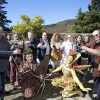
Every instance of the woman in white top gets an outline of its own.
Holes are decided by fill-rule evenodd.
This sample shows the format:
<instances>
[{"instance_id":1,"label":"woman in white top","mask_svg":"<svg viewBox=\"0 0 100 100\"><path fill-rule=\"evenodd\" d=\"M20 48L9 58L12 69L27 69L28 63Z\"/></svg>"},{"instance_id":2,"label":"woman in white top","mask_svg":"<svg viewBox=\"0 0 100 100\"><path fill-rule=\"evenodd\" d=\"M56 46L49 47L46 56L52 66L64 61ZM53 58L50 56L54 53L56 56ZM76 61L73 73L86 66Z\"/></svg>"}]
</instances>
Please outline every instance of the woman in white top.
<instances>
[{"instance_id":1,"label":"woman in white top","mask_svg":"<svg viewBox=\"0 0 100 100\"><path fill-rule=\"evenodd\" d=\"M69 55L70 50L75 50L76 52L76 44L73 40L71 35L67 35L65 43L64 41L60 47L61 50L63 50L62 57L64 57L68 55Z\"/></svg>"},{"instance_id":2,"label":"woman in white top","mask_svg":"<svg viewBox=\"0 0 100 100\"><path fill-rule=\"evenodd\" d=\"M60 34L58 33L54 33L51 39L51 49L55 51L59 51L60 49L60 47L62 43L60 39ZM55 68L59 66L60 66L60 60L56 61L51 61L53 68Z\"/></svg>"}]
</instances>

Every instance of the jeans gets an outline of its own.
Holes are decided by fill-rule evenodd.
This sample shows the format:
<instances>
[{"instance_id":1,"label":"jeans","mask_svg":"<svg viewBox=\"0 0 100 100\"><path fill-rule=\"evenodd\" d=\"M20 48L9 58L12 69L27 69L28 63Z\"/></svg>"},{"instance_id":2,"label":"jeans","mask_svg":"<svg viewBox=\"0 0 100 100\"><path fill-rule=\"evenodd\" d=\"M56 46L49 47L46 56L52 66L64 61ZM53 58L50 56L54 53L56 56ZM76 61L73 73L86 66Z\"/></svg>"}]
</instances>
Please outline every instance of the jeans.
<instances>
[{"instance_id":1,"label":"jeans","mask_svg":"<svg viewBox=\"0 0 100 100\"><path fill-rule=\"evenodd\" d=\"M5 87L5 72L0 72L0 92L3 92Z\"/></svg>"},{"instance_id":2,"label":"jeans","mask_svg":"<svg viewBox=\"0 0 100 100\"><path fill-rule=\"evenodd\" d=\"M94 84L93 93L96 93L99 97L100 95L100 77L95 77L94 75Z\"/></svg>"}]
</instances>

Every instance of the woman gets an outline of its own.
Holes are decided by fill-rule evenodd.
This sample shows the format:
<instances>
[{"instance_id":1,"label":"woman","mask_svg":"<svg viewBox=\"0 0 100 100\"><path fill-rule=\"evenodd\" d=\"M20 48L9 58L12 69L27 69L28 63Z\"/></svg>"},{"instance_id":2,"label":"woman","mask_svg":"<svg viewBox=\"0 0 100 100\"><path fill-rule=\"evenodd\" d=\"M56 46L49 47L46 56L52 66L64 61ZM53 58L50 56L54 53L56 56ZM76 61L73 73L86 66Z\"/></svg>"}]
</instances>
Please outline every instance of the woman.
<instances>
[{"instance_id":1,"label":"woman","mask_svg":"<svg viewBox=\"0 0 100 100\"><path fill-rule=\"evenodd\" d=\"M61 56L62 58L61 54L62 56L62 50L61 52L60 47L62 43L60 39L60 35L58 33L54 33L51 39L51 46L52 52L56 52L57 56L58 54L58 59L56 60L52 59L52 56L51 59L53 61L51 61L54 68L58 67L59 65L60 67Z\"/></svg>"},{"instance_id":2,"label":"woman","mask_svg":"<svg viewBox=\"0 0 100 100\"><path fill-rule=\"evenodd\" d=\"M21 64L19 68L19 73L21 74L19 74L21 81L22 91L24 95L25 99L28 99L33 97L40 92L39 89L40 91L42 77L42 73L40 67L40 65L39 65L34 61L32 52L31 51L27 52L26 51L25 57L25 61L22 66Z\"/></svg>"},{"instance_id":3,"label":"woman","mask_svg":"<svg viewBox=\"0 0 100 100\"><path fill-rule=\"evenodd\" d=\"M81 34L78 34L76 37L76 39L77 51L78 52L82 54L82 49L79 47L84 44L83 37ZM77 62L80 66L81 64L81 57L80 57Z\"/></svg>"},{"instance_id":4,"label":"woman","mask_svg":"<svg viewBox=\"0 0 100 100\"><path fill-rule=\"evenodd\" d=\"M82 49L81 52L82 57L81 58L81 62L82 66L84 64L90 64L91 58L90 54L89 54ZM88 36L87 34L84 38L84 44L85 46L89 44L90 40L89 34ZM81 47L81 46L80 45L80 47Z\"/></svg>"}]
</instances>

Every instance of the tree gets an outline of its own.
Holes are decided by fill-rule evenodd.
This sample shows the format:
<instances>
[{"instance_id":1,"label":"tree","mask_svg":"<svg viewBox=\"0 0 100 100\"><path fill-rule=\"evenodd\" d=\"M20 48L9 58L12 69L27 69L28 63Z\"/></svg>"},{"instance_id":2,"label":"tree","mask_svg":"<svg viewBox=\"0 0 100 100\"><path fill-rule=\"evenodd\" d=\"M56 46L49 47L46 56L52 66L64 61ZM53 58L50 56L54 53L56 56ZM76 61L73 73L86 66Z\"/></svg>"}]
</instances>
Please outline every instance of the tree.
<instances>
[{"instance_id":1,"label":"tree","mask_svg":"<svg viewBox=\"0 0 100 100\"><path fill-rule=\"evenodd\" d=\"M18 24L14 26L12 31L15 32L19 33L24 37L26 37L28 31L32 30L36 35L36 36L40 36L41 34L44 30L42 26L42 25L44 22L44 20L39 16L35 16L34 19L31 20L27 15L22 15L20 16L22 20L22 23L18 23Z\"/></svg>"},{"instance_id":2,"label":"tree","mask_svg":"<svg viewBox=\"0 0 100 100\"><path fill-rule=\"evenodd\" d=\"M100 0L93 0L90 2L92 3L88 5L89 12L90 11L96 10L100 12Z\"/></svg>"},{"instance_id":3,"label":"tree","mask_svg":"<svg viewBox=\"0 0 100 100\"><path fill-rule=\"evenodd\" d=\"M75 26L73 28L73 32L80 33L90 33L97 29L100 29L100 0L93 0L90 2L92 3L88 5L88 11L86 12L82 12L81 8L78 13L77 18L75 22Z\"/></svg>"},{"instance_id":4,"label":"tree","mask_svg":"<svg viewBox=\"0 0 100 100\"><path fill-rule=\"evenodd\" d=\"M0 26L2 26L7 32L9 29L8 25L9 27L9 25L7 24L12 22L12 21L7 19L7 15L6 17L7 11L2 10L6 7L2 6L5 4L9 4L5 1L7 0L0 0Z\"/></svg>"},{"instance_id":5,"label":"tree","mask_svg":"<svg viewBox=\"0 0 100 100\"><path fill-rule=\"evenodd\" d=\"M78 12L78 14L77 18L75 22L75 25L73 29L73 32L78 33L83 32L83 27L85 24L84 20L86 16L86 13L81 11L83 10L80 8Z\"/></svg>"}]
</instances>

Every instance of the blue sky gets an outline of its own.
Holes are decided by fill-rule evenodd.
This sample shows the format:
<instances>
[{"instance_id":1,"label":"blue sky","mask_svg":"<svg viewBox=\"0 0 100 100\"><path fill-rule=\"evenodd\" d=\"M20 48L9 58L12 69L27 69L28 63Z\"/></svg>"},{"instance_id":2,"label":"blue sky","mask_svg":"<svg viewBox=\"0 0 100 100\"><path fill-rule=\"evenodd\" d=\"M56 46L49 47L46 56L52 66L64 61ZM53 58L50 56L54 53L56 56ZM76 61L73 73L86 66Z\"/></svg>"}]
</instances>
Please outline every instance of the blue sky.
<instances>
[{"instance_id":1,"label":"blue sky","mask_svg":"<svg viewBox=\"0 0 100 100\"><path fill-rule=\"evenodd\" d=\"M46 25L49 24L57 23L57 22L69 19L75 19L77 15L79 8L82 8L82 11L87 11L88 9L88 4L90 4L91 0L5 0L9 3L3 6L7 7L4 9L7 10L7 18L13 21L12 22L9 26L16 25L18 21L20 24L21 20L20 15L24 15L23 14L27 15L32 19L36 16L41 16L45 22L44 24Z\"/></svg>"}]
</instances>

